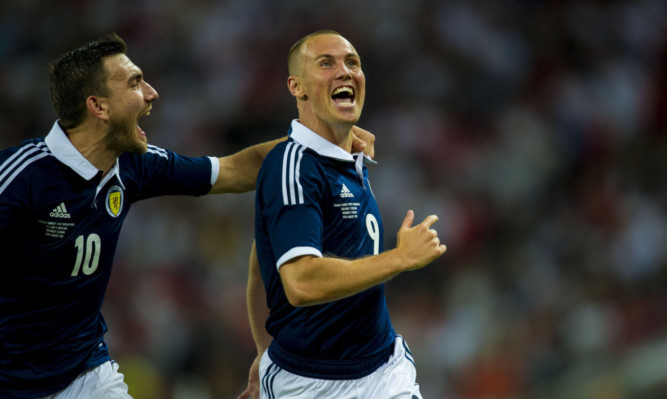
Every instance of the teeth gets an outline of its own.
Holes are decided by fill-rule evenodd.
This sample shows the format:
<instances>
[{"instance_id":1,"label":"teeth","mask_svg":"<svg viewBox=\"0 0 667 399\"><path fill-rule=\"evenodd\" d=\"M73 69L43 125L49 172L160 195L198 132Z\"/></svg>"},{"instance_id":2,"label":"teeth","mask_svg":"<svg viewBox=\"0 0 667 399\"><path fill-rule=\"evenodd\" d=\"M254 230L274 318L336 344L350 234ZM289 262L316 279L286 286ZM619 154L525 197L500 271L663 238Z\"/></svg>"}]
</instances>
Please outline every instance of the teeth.
<instances>
[{"instance_id":1,"label":"teeth","mask_svg":"<svg viewBox=\"0 0 667 399\"><path fill-rule=\"evenodd\" d=\"M348 94L352 95L354 94L353 90L349 87L340 87L334 91L333 94L334 95L341 94L339 93L345 92L350 93Z\"/></svg>"}]
</instances>

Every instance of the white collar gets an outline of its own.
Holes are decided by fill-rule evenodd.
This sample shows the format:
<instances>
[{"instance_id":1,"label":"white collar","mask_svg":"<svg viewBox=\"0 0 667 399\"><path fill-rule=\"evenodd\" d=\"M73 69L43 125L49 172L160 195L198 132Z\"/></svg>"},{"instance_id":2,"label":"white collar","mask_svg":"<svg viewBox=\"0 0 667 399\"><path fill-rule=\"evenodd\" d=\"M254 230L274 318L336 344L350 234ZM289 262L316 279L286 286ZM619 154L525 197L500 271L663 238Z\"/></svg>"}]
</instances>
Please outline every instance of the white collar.
<instances>
[{"instance_id":1,"label":"white collar","mask_svg":"<svg viewBox=\"0 0 667 399\"><path fill-rule=\"evenodd\" d=\"M296 119L294 119L291 124L291 130L290 137L299 143L311 149L320 155L326 157L342 161L351 162L355 162L355 158L353 155L363 154L363 159L371 163L378 163L361 152L352 154L351 154L322 137L301 123Z\"/></svg>"},{"instance_id":2,"label":"white collar","mask_svg":"<svg viewBox=\"0 0 667 399\"><path fill-rule=\"evenodd\" d=\"M73 145L56 120L51 130L45 139L46 145L58 160L73 170L83 178L87 180L93 179L100 171L85 158ZM120 178L118 158L116 160L113 167L105 176L100 183L101 187L112 178L116 174L121 185L123 184Z\"/></svg>"}]
</instances>

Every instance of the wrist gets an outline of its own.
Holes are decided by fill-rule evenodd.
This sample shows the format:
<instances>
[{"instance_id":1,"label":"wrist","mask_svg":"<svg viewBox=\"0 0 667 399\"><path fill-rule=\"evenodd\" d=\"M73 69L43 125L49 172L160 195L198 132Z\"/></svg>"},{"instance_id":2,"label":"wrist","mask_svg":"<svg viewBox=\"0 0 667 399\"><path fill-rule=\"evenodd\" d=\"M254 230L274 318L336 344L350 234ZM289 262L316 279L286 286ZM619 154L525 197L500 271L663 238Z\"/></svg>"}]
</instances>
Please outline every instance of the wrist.
<instances>
[{"instance_id":1,"label":"wrist","mask_svg":"<svg viewBox=\"0 0 667 399\"><path fill-rule=\"evenodd\" d=\"M385 257L385 263L389 269L391 276L396 275L404 271L409 270L409 264L408 259L404 252L398 248L395 248L391 250L383 253Z\"/></svg>"}]
</instances>

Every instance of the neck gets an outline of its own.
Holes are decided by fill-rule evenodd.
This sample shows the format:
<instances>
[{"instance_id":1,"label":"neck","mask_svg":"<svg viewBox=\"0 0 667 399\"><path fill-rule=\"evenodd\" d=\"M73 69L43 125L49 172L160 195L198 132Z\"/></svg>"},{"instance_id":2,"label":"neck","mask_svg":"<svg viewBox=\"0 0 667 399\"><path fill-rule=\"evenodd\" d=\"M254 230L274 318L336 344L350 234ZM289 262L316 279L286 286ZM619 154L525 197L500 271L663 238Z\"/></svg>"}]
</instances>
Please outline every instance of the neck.
<instances>
[{"instance_id":1,"label":"neck","mask_svg":"<svg viewBox=\"0 0 667 399\"><path fill-rule=\"evenodd\" d=\"M115 164L117 158L121 155L107 146L105 138L104 127L100 126L91 126L91 123L85 122L83 124L74 128L66 130L69 139L75 148L94 166L103 172L103 176L107 174Z\"/></svg>"},{"instance_id":2,"label":"neck","mask_svg":"<svg viewBox=\"0 0 667 399\"><path fill-rule=\"evenodd\" d=\"M347 123L341 123L331 124L317 118L311 117L313 118L304 117L300 113L299 118L299 122L328 141L336 145L350 154L352 150L353 134L353 124Z\"/></svg>"}]
</instances>

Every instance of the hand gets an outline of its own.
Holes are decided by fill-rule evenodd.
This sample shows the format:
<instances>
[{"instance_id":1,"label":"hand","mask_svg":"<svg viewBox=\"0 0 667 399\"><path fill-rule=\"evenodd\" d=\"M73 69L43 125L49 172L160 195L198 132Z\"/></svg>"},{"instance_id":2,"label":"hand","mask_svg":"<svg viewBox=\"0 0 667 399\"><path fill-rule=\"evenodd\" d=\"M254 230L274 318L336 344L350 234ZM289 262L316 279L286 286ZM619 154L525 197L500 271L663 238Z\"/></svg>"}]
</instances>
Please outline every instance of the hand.
<instances>
[{"instance_id":1,"label":"hand","mask_svg":"<svg viewBox=\"0 0 667 399\"><path fill-rule=\"evenodd\" d=\"M352 148L353 152L363 151L366 155L372 159L374 158L374 148L375 136L371 133L355 125L353 128L353 139Z\"/></svg>"},{"instance_id":2,"label":"hand","mask_svg":"<svg viewBox=\"0 0 667 399\"><path fill-rule=\"evenodd\" d=\"M259 366L261 358L259 354L254 360L249 371L248 384L247 388L239 395L237 399L260 399L259 388Z\"/></svg>"},{"instance_id":3,"label":"hand","mask_svg":"<svg viewBox=\"0 0 667 399\"><path fill-rule=\"evenodd\" d=\"M446 246L440 243L436 230L430 228L439 218L435 215L430 215L419 225L412 227L414 220L414 212L409 210L399 230L397 237L397 250L403 252L408 266L408 270L415 270L423 267L439 257L446 252Z\"/></svg>"}]
</instances>

